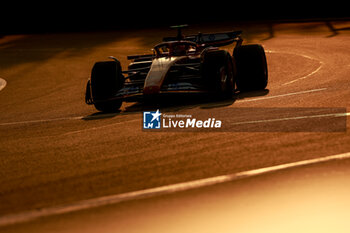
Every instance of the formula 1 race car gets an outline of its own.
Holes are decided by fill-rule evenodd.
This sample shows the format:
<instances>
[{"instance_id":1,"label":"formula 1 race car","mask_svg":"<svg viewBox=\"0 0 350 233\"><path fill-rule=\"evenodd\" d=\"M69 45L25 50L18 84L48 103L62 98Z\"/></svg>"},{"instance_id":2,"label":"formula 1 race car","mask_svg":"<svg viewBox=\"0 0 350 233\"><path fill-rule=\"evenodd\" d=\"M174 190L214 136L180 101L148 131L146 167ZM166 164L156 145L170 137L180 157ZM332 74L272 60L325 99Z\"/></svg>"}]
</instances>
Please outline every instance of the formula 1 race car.
<instances>
[{"instance_id":1,"label":"formula 1 race car","mask_svg":"<svg viewBox=\"0 0 350 233\"><path fill-rule=\"evenodd\" d=\"M268 80L267 63L264 49L260 44L242 45L241 31L236 31L205 34L199 33L195 35L184 36L180 29L187 25L173 26L178 29L177 37L163 37L163 42L156 45L153 50L153 54L127 56L128 60L132 61L129 65L127 71L122 71L120 62L113 56L111 61L103 61L95 63L92 69L91 76L87 83L85 98L86 104L93 104L98 111L111 112L120 108L123 101L135 102L166 95L176 95L205 93L217 97L232 97L233 92L237 90L242 91L263 90L267 86ZM228 51L219 49L219 47L229 45L235 43L231 56Z\"/></svg>"}]
</instances>

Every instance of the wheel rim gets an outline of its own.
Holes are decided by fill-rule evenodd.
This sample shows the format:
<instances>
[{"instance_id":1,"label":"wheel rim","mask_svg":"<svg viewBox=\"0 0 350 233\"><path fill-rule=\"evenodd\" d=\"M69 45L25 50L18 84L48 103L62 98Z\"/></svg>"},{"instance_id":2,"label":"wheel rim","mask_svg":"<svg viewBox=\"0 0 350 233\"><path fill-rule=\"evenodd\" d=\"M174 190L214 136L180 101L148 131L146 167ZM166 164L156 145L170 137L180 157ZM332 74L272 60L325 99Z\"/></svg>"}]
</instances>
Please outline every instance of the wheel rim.
<instances>
[{"instance_id":1,"label":"wheel rim","mask_svg":"<svg viewBox=\"0 0 350 233\"><path fill-rule=\"evenodd\" d=\"M220 70L220 87L221 91L226 91L227 87L227 79L228 77L225 67L222 67Z\"/></svg>"},{"instance_id":2,"label":"wheel rim","mask_svg":"<svg viewBox=\"0 0 350 233\"><path fill-rule=\"evenodd\" d=\"M228 77L228 89L232 91L235 89L235 86L233 70L233 66L231 62L232 61L228 61L228 72L227 77L228 75L227 79Z\"/></svg>"}]
</instances>

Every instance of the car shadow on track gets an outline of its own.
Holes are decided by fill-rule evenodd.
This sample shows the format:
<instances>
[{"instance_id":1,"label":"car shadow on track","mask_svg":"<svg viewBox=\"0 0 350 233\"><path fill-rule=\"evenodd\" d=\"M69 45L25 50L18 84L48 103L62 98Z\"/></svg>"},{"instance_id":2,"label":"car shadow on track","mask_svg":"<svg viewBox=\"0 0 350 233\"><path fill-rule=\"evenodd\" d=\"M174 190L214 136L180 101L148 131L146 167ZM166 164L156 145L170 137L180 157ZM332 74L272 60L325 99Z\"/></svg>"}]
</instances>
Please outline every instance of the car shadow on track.
<instances>
[{"instance_id":1,"label":"car shadow on track","mask_svg":"<svg viewBox=\"0 0 350 233\"><path fill-rule=\"evenodd\" d=\"M209 96L194 96L190 98L186 96L178 96L175 98L168 98L154 99L153 101L139 102L134 103L125 107L123 111L118 110L110 113L96 112L92 114L86 116L81 119L86 120L94 120L112 118L122 114L132 114L139 113L145 111L153 111L157 109L162 109L162 111L171 112L176 112L182 110L197 108L202 109L212 109L231 106L238 100L256 97L264 96L268 94L270 90L266 89L261 91L241 92L235 92L231 97L223 99L214 99Z\"/></svg>"},{"instance_id":2,"label":"car shadow on track","mask_svg":"<svg viewBox=\"0 0 350 233\"><path fill-rule=\"evenodd\" d=\"M112 118L118 115L121 111L119 109L118 111L110 113L98 112L96 112L92 114L82 117L82 121L83 120L87 121L92 120L105 119Z\"/></svg>"},{"instance_id":3,"label":"car shadow on track","mask_svg":"<svg viewBox=\"0 0 350 233\"><path fill-rule=\"evenodd\" d=\"M157 109L161 109L164 111L168 111L175 112L186 109L201 108L211 108L215 106L220 107L232 105L236 100L236 96L232 94L232 97L223 99L213 99L205 96L201 98L197 97L193 98L182 98L164 99L160 101L153 102L149 102L137 103L125 108L124 114L125 113L140 112L144 111L148 111Z\"/></svg>"},{"instance_id":4,"label":"car shadow on track","mask_svg":"<svg viewBox=\"0 0 350 233\"><path fill-rule=\"evenodd\" d=\"M242 92L237 94L237 100L247 99L248 98L259 97L267 95L269 93L269 89L265 89L263 90L247 92Z\"/></svg>"}]
</instances>

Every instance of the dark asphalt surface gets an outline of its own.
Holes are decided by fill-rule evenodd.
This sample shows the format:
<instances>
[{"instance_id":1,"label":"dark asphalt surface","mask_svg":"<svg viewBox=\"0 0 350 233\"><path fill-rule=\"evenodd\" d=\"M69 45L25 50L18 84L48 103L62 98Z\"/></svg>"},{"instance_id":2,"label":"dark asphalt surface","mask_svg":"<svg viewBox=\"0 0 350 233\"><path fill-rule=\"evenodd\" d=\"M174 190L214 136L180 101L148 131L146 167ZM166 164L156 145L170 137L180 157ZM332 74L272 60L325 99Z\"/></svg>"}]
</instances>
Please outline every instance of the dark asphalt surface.
<instances>
[{"instance_id":1,"label":"dark asphalt surface","mask_svg":"<svg viewBox=\"0 0 350 233\"><path fill-rule=\"evenodd\" d=\"M258 132L267 125L263 123L253 132L170 132L149 133L141 130L142 111L159 107L128 103L123 105L120 114L98 114L93 107L84 104L84 92L85 84L95 61L104 60L110 55L120 58L125 70L127 64L126 55L145 53L165 35L173 34L170 30L155 29L135 31L117 31L93 33L72 33L33 35L13 35L0 38L0 77L8 83L0 93L0 216L4 217L37 209L42 209L89 199L151 188L293 162L350 152L348 126L340 132L286 132L279 130L268 132ZM96 210L92 209L61 216L41 219L30 223L1 226L6 232L20 232L28 229L37 232L58 231L86 232L115 231L116 224L111 219L120 218L122 232L128 232L129 225L136 227L139 222L143 228L130 228L129 232L180 232L174 222L180 215L184 226L197 226L201 222L208 223L207 228L184 228L184 232L213 232L216 226L216 220L200 220L210 218L209 212L217 213L222 232L233 227L222 222L224 202L215 201L233 195L235 200L230 213L238 226L249 225L249 218L257 218L271 205L272 214L286 213L288 209L278 209L280 204L292 206L296 202L312 200L312 194L321 194L320 201L314 203L327 206L334 211L328 198L322 200L325 187L337 181L332 190L335 196L338 192L340 199L350 192L346 185L348 181L349 160L342 162L329 162L265 176L261 178L255 177L217 186L145 200L132 201ZM350 35L348 30L332 30L323 22L261 25L194 25L188 32L208 32L243 28L245 43L261 43L266 50L270 81L266 92L238 94L234 99L224 101L161 106L161 111L185 114L190 111L211 114L217 110L237 108L348 108L350 100ZM272 191L280 185L286 188L290 181L293 193L287 197ZM273 222L272 218L248 228L241 228L243 232L259 232L253 226L266 226ZM344 29L350 27L348 22L336 21L332 29ZM278 117L271 112L260 115L266 120ZM250 201L249 197L255 198L258 209L247 206ZM300 126L298 120L292 120L287 123L291 128ZM345 201L339 215L342 221L342 212L349 203ZM79 228L83 222L90 222L85 228ZM282 226L287 217L274 226ZM324 124L330 124L329 119L324 118ZM192 209L185 208L192 204L197 206ZM200 206L204 197L206 205ZM315 191L309 189L315 185ZM150 208L155 203L155 209Z\"/></svg>"}]
</instances>

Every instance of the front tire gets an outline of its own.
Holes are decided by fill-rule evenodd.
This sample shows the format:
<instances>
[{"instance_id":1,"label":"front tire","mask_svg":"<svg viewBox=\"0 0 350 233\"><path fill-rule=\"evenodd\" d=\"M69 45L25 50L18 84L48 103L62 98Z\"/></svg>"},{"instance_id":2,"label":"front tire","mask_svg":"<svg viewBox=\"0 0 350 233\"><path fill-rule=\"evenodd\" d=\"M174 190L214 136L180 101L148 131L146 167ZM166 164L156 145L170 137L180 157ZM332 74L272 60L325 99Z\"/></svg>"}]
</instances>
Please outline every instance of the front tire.
<instances>
[{"instance_id":1,"label":"front tire","mask_svg":"<svg viewBox=\"0 0 350 233\"><path fill-rule=\"evenodd\" d=\"M113 101L109 101L94 103L95 108L99 111L104 112L114 112L118 111L118 110L121 106L122 105L122 101L120 100L111 100Z\"/></svg>"},{"instance_id":2,"label":"front tire","mask_svg":"<svg viewBox=\"0 0 350 233\"><path fill-rule=\"evenodd\" d=\"M223 50L216 50L214 51L209 51L203 55L201 67L202 77L204 78L204 82L207 87L207 89L217 97L227 97L231 96L234 88L234 66L231 55L227 51Z\"/></svg>"},{"instance_id":3,"label":"front tire","mask_svg":"<svg viewBox=\"0 0 350 233\"><path fill-rule=\"evenodd\" d=\"M105 112L112 112L118 110L122 104L122 100L113 100L117 91L121 89L124 85L124 77L121 72L121 66L119 62L115 61L104 61L100 62L96 62L92 69L90 83L91 87L91 95L95 108L100 111Z\"/></svg>"}]
</instances>

